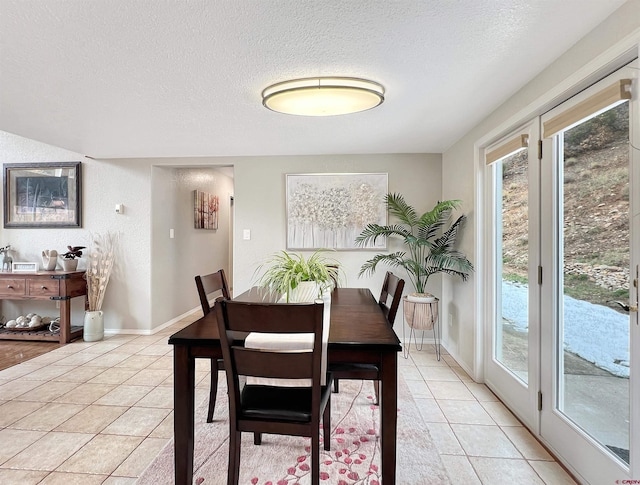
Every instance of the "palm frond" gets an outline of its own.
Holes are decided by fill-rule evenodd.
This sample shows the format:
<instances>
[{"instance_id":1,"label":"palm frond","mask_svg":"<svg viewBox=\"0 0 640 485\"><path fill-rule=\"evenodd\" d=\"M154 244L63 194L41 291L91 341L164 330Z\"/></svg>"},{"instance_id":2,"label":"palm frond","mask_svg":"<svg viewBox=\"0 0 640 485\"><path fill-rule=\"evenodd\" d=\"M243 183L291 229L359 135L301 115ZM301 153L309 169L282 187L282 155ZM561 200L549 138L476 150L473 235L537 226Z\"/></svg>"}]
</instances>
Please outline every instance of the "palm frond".
<instances>
[{"instance_id":1,"label":"palm frond","mask_svg":"<svg viewBox=\"0 0 640 485\"><path fill-rule=\"evenodd\" d=\"M355 242L357 246L361 246L374 245L378 238L397 236L403 238L411 237L411 232L401 225L397 225L381 226L377 224L368 224L356 238Z\"/></svg>"},{"instance_id":2,"label":"palm frond","mask_svg":"<svg viewBox=\"0 0 640 485\"><path fill-rule=\"evenodd\" d=\"M385 200L389 213L403 223L411 227L418 225L418 215L414 208L407 204L404 198L401 194L393 193L395 194L386 194Z\"/></svg>"}]
</instances>

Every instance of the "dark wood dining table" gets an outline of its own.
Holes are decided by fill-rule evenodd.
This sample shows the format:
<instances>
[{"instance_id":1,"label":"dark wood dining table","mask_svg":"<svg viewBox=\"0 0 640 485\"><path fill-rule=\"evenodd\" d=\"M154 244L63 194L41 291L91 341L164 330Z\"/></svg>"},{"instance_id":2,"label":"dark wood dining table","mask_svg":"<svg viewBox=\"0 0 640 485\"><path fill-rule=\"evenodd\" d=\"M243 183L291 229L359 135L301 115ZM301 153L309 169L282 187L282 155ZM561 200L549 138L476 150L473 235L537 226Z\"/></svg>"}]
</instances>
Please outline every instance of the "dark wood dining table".
<instances>
[{"instance_id":1,"label":"dark wood dining table","mask_svg":"<svg viewBox=\"0 0 640 485\"><path fill-rule=\"evenodd\" d=\"M396 467L397 388L397 355L401 350L400 341L384 316L380 307L369 289L355 288L337 288L332 291L330 318L330 328L327 359L329 364L337 362L373 363L378 367L381 384L380 409L381 470L383 484L395 485ZM195 383L195 358L222 358L216 315L213 311L171 336L168 341L174 348L174 423L175 485L191 485L193 480ZM254 288L233 299L244 301L264 301L264 290ZM211 426L220 425L212 422Z\"/></svg>"}]
</instances>

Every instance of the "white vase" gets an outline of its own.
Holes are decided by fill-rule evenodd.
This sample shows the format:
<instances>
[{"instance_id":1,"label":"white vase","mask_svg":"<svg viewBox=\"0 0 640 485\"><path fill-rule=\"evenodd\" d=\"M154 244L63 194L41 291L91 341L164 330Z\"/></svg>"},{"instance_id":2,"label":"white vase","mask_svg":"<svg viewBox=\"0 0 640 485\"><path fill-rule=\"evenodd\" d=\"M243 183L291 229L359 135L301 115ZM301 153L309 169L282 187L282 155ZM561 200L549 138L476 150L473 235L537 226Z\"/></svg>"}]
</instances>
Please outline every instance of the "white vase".
<instances>
[{"instance_id":1,"label":"white vase","mask_svg":"<svg viewBox=\"0 0 640 485\"><path fill-rule=\"evenodd\" d=\"M90 342L102 340L104 336L104 324L103 311L86 311L84 318L84 328L83 337L84 341Z\"/></svg>"},{"instance_id":2,"label":"white vase","mask_svg":"<svg viewBox=\"0 0 640 485\"><path fill-rule=\"evenodd\" d=\"M311 281L305 281L298 284L296 288L290 291L289 298L289 303L313 302L320 297L320 286L317 282Z\"/></svg>"}]
</instances>

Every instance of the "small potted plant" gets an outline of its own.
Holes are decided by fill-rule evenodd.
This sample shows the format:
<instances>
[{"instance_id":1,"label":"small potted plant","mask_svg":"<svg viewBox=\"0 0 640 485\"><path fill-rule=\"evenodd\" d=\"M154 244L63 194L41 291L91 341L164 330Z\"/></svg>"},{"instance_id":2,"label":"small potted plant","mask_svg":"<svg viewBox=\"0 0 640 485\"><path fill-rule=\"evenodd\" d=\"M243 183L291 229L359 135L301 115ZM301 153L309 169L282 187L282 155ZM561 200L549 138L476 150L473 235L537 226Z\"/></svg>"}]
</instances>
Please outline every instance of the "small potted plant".
<instances>
[{"instance_id":1,"label":"small potted plant","mask_svg":"<svg viewBox=\"0 0 640 485\"><path fill-rule=\"evenodd\" d=\"M86 248L83 246L67 246L68 251L60 255L63 258L61 262L64 271L76 271L78 263L78 260L75 258L80 258L82 255L82 249Z\"/></svg>"},{"instance_id":2,"label":"small potted plant","mask_svg":"<svg viewBox=\"0 0 640 485\"><path fill-rule=\"evenodd\" d=\"M339 266L337 262L327 258L322 255L323 250L318 250L306 259L302 254L282 251L275 254L255 271L260 272L266 265L266 270L260 278L258 284L276 291L285 297L287 303L312 301L322 296L323 292L329 289L337 282L339 275Z\"/></svg>"}]
</instances>

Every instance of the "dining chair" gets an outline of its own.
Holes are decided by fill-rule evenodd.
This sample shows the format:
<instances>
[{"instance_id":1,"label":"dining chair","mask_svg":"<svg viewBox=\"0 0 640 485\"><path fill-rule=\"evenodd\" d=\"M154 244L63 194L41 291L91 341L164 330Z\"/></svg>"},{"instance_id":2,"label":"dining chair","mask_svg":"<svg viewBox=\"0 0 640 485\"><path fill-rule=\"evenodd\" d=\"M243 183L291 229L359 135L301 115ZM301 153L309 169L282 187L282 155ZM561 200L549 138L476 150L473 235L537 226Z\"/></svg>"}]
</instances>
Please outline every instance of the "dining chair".
<instances>
[{"instance_id":1,"label":"dining chair","mask_svg":"<svg viewBox=\"0 0 640 485\"><path fill-rule=\"evenodd\" d=\"M375 397L375 404L379 404L379 383L378 376L379 370L377 366L373 364L349 363L333 363L329 368L333 376L334 392L339 392L339 379L373 380ZM390 326L393 327L403 292L405 281L388 271L385 276L379 300L379 304ZM391 303L387 302L391 296Z\"/></svg>"},{"instance_id":2,"label":"dining chair","mask_svg":"<svg viewBox=\"0 0 640 485\"><path fill-rule=\"evenodd\" d=\"M323 304L317 303L284 304L280 303L255 303L221 300L215 306L222 351L225 363L229 394L229 416L230 430L228 476L228 485L238 485L239 478L241 443L241 432L254 432L254 444L261 445L262 433L311 437L311 476L313 485L319 485L320 441L320 427L321 415L325 450L330 450L331 375L327 373L325 386L322 382ZM312 335L312 342L306 349L296 348L270 348L250 346L237 337L247 334L246 340L257 335L287 334L302 337ZM310 379L310 385L277 385L273 383L253 382L257 379Z\"/></svg>"},{"instance_id":3,"label":"dining chair","mask_svg":"<svg viewBox=\"0 0 640 485\"><path fill-rule=\"evenodd\" d=\"M225 299L231 299L229 287L225 275L224 270L220 269L219 271L202 276L200 275L194 276L203 314L206 315L211 311L210 298L212 294L220 295ZM211 368L210 391L208 411L206 423L212 422L217 394L218 378L218 371L224 371L224 363L223 359L215 359L211 359Z\"/></svg>"}]
</instances>

